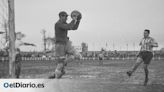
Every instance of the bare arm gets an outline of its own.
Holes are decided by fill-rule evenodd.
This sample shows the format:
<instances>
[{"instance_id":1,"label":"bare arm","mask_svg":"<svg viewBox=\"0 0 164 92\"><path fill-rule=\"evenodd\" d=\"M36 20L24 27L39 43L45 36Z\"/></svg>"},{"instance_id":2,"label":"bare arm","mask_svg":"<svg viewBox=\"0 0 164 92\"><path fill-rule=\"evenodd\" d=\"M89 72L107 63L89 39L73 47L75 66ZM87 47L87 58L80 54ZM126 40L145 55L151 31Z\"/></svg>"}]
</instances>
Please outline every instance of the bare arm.
<instances>
[{"instance_id":1,"label":"bare arm","mask_svg":"<svg viewBox=\"0 0 164 92\"><path fill-rule=\"evenodd\" d=\"M142 40L144 39L141 39L139 45L140 47L142 44Z\"/></svg>"},{"instance_id":2,"label":"bare arm","mask_svg":"<svg viewBox=\"0 0 164 92\"><path fill-rule=\"evenodd\" d=\"M153 47L158 47L158 43L153 39L152 38L151 45Z\"/></svg>"}]
</instances>

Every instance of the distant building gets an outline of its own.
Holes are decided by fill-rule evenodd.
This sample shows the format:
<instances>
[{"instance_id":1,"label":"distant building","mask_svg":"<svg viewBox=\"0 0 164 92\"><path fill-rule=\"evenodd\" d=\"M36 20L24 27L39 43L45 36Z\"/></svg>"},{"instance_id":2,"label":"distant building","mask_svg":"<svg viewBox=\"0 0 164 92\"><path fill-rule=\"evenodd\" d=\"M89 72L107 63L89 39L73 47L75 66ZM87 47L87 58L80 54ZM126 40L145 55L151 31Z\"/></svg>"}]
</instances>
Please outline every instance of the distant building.
<instances>
[{"instance_id":1,"label":"distant building","mask_svg":"<svg viewBox=\"0 0 164 92\"><path fill-rule=\"evenodd\" d=\"M79 52L82 52L82 47L80 46L74 46L75 50Z\"/></svg>"},{"instance_id":2,"label":"distant building","mask_svg":"<svg viewBox=\"0 0 164 92\"><path fill-rule=\"evenodd\" d=\"M164 52L164 48L160 48L162 49L159 51Z\"/></svg>"},{"instance_id":3,"label":"distant building","mask_svg":"<svg viewBox=\"0 0 164 92\"><path fill-rule=\"evenodd\" d=\"M82 52L87 52L88 51L88 47L87 43L83 43L85 42L81 43Z\"/></svg>"}]
</instances>

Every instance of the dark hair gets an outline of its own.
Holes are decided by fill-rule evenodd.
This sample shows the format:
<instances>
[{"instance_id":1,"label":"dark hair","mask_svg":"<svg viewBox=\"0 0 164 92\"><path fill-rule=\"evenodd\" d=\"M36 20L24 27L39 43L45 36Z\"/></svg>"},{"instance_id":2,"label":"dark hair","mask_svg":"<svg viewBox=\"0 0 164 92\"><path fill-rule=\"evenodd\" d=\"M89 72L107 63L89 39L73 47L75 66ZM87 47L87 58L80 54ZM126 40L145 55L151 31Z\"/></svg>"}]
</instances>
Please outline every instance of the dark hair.
<instances>
[{"instance_id":1,"label":"dark hair","mask_svg":"<svg viewBox=\"0 0 164 92\"><path fill-rule=\"evenodd\" d=\"M150 30L148 29L143 30L148 32L148 34L150 34Z\"/></svg>"},{"instance_id":2,"label":"dark hair","mask_svg":"<svg viewBox=\"0 0 164 92\"><path fill-rule=\"evenodd\" d=\"M68 16L68 15L65 11L62 11L59 13L59 17L64 16Z\"/></svg>"}]
</instances>

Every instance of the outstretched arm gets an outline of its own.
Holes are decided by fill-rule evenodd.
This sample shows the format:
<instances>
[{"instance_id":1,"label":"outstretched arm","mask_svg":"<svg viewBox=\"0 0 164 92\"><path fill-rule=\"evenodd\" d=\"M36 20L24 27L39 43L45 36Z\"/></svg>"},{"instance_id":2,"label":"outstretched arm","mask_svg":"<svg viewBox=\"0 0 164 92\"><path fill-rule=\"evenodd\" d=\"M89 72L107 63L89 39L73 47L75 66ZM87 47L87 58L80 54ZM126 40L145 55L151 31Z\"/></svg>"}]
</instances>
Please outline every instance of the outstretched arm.
<instances>
[{"instance_id":1,"label":"outstretched arm","mask_svg":"<svg viewBox=\"0 0 164 92\"><path fill-rule=\"evenodd\" d=\"M158 43L152 43L151 46L154 47L158 47Z\"/></svg>"}]
</instances>

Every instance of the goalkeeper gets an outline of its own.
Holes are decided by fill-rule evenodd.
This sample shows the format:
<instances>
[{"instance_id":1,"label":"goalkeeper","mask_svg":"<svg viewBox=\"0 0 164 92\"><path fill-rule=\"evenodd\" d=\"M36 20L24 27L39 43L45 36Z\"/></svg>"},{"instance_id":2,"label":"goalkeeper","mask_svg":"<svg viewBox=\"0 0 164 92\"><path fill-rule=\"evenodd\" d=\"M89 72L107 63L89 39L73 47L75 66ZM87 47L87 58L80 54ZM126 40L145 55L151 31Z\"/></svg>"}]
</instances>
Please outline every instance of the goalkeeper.
<instances>
[{"instance_id":1,"label":"goalkeeper","mask_svg":"<svg viewBox=\"0 0 164 92\"><path fill-rule=\"evenodd\" d=\"M59 14L59 19L55 24L55 52L54 54L57 58L57 66L55 70L55 74L54 75L49 77L50 78L57 78L57 79L61 78L64 74L64 70L66 55L66 45L68 38L67 40L67 36L68 30L77 30L78 27L81 19L81 14L80 14L77 16L71 16L72 20L70 23L65 22L67 21L68 14L64 11L61 11Z\"/></svg>"}]
</instances>

